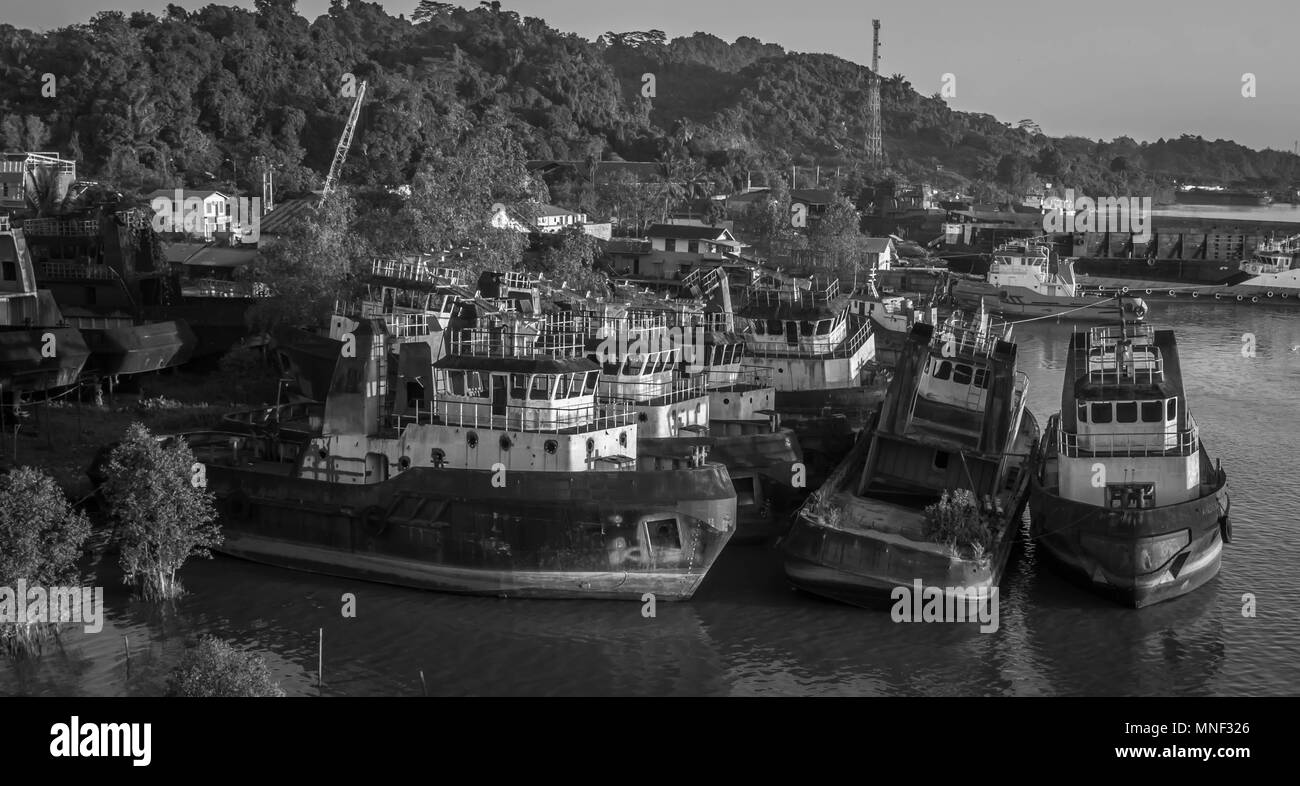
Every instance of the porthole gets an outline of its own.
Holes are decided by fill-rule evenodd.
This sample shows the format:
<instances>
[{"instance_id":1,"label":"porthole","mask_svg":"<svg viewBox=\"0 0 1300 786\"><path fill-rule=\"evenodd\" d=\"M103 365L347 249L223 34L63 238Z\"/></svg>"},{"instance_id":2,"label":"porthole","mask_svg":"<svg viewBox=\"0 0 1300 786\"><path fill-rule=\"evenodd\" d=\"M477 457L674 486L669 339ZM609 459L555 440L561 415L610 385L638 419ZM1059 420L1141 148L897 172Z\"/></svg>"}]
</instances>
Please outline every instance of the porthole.
<instances>
[{"instance_id":1,"label":"porthole","mask_svg":"<svg viewBox=\"0 0 1300 786\"><path fill-rule=\"evenodd\" d=\"M725 404L729 404L730 402L729 398L724 397L723 402Z\"/></svg>"},{"instance_id":2,"label":"porthole","mask_svg":"<svg viewBox=\"0 0 1300 786\"><path fill-rule=\"evenodd\" d=\"M627 434L626 432L621 432L619 438L619 442L622 447L626 448L628 443Z\"/></svg>"},{"instance_id":3,"label":"porthole","mask_svg":"<svg viewBox=\"0 0 1300 786\"><path fill-rule=\"evenodd\" d=\"M641 422L648 422L648 415L644 412L640 412L638 415L638 420Z\"/></svg>"},{"instance_id":4,"label":"porthole","mask_svg":"<svg viewBox=\"0 0 1300 786\"><path fill-rule=\"evenodd\" d=\"M501 450L507 451L511 449L513 443L512 442L508 435L502 435L499 440L499 445Z\"/></svg>"},{"instance_id":5,"label":"porthole","mask_svg":"<svg viewBox=\"0 0 1300 786\"><path fill-rule=\"evenodd\" d=\"M587 454L590 455L594 452L595 443L593 438L588 438L585 445Z\"/></svg>"},{"instance_id":6,"label":"porthole","mask_svg":"<svg viewBox=\"0 0 1300 786\"><path fill-rule=\"evenodd\" d=\"M466 441L467 439L467 445L471 448L476 448L479 441L478 434L477 436L476 432L471 431L467 433Z\"/></svg>"},{"instance_id":7,"label":"porthole","mask_svg":"<svg viewBox=\"0 0 1300 786\"><path fill-rule=\"evenodd\" d=\"M404 471L410 468L411 462L410 458L407 456L401 456L398 460L398 464L399 470Z\"/></svg>"},{"instance_id":8,"label":"porthole","mask_svg":"<svg viewBox=\"0 0 1300 786\"><path fill-rule=\"evenodd\" d=\"M556 454L558 449L558 443L554 440L546 440L544 444L544 449L547 454L552 455Z\"/></svg>"},{"instance_id":9,"label":"porthole","mask_svg":"<svg viewBox=\"0 0 1300 786\"><path fill-rule=\"evenodd\" d=\"M327 448L322 447L318 450L318 454L319 458L323 460L328 457L329 453Z\"/></svg>"}]
</instances>

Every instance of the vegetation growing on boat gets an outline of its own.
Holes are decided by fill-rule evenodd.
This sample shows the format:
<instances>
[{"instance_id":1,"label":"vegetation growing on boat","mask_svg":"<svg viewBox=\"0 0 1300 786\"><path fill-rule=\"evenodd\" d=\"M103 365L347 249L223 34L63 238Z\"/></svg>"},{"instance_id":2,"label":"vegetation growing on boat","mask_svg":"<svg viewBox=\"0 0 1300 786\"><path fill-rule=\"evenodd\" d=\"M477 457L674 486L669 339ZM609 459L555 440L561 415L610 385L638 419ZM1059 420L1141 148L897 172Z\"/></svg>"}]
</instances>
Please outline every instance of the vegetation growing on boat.
<instances>
[{"instance_id":1,"label":"vegetation growing on boat","mask_svg":"<svg viewBox=\"0 0 1300 786\"><path fill-rule=\"evenodd\" d=\"M804 511L808 518L824 526L831 528L838 528L843 512L840 505L832 502L831 495L819 490L811 495L805 504Z\"/></svg>"},{"instance_id":2,"label":"vegetation growing on boat","mask_svg":"<svg viewBox=\"0 0 1300 786\"><path fill-rule=\"evenodd\" d=\"M939 543L948 545L953 554L961 558L985 559L992 546L995 535L996 523L1003 513L1000 503L988 497L982 503L970 489L958 489L951 492L945 490L939 501L926 507L924 511L926 536Z\"/></svg>"}]
</instances>

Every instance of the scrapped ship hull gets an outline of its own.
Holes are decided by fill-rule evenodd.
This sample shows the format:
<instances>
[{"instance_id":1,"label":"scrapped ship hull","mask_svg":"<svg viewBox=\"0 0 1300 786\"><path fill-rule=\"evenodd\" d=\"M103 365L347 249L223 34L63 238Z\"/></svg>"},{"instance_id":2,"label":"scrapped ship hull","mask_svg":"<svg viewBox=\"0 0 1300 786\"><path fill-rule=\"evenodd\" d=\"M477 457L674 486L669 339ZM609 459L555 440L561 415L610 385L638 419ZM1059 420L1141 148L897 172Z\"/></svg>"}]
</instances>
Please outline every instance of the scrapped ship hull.
<instances>
[{"instance_id":1,"label":"scrapped ship hull","mask_svg":"<svg viewBox=\"0 0 1300 786\"><path fill-rule=\"evenodd\" d=\"M638 454L649 457L676 454L687 455L697 447L705 447L709 460L725 464L736 495L736 528L730 543L737 545L754 545L767 543L783 534L787 527L790 514L802 499L807 488L807 473L797 435L788 428L764 433L667 438L638 438Z\"/></svg>"},{"instance_id":2,"label":"scrapped ship hull","mask_svg":"<svg viewBox=\"0 0 1300 786\"><path fill-rule=\"evenodd\" d=\"M505 597L633 599L684 600L692 596L734 531L735 495L724 467L713 464L683 470L560 472L511 471L501 478L492 471L412 468L376 484L341 484L269 474L221 460L216 454L230 455L230 448L217 448L214 454L195 452L206 463L209 488L216 494L225 541L218 552L285 568L437 591Z\"/></svg>"},{"instance_id":3,"label":"scrapped ship hull","mask_svg":"<svg viewBox=\"0 0 1300 786\"><path fill-rule=\"evenodd\" d=\"M1220 470L1209 494L1183 503L1148 509L1112 510L1063 498L1034 478L1030 491L1031 531L1035 541L1067 578L1121 604L1141 608L1182 596L1204 585L1219 572L1224 533L1230 533L1229 500L1225 477Z\"/></svg>"},{"instance_id":4,"label":"scrapped ship hull","mask_svg":"<svg viewBox=\"0 0 1300 786\"><path fill-rule=\"evenodd\" d=\"M197 339L186 322L177 320L103 329L83 329L91 354L87 369L103 375L130 375L182 365L190 359L197 345Z\"/></svg>"},{"instance_id":5,"label":"scrapped ship hull","mask_svg":"<svg viewBox=\"0 0 1300 786\"><path fill-rule=\"evenodd\" d=\"M960 588L973 592L990 589L1000 584L1022 524L1029 493L1033 447L1040 429L1031 412L1025 411L1017 441L1026 448L1014 485L1003 492L1003 515L995 525L998 533L984 559L962 558L928 540L915 540L907 533L889 530L890 513L907 514L903 507L874 500L860 512L880 519L881 529L828 522L825 514L813 500L801 510L781 546L786 579L797 589L853 605L876 608L889 603L896 587L912 588L917 580L925 587ZM845 491L857 478L871 441L870 434L864 434L844 463L827 482L824 494L833 495ZM851 505L846 508L851 516L855 508Z\"/></svg>"},{"instance_id":6,"label":"scrapped ship hull","mask_svg":"<svg viewBox=\"0 0 1300 786\"><path fill-rule=\"evenodd\" d=\"M1060 316L1074 322L1118 322L1122 313L1117 302L1095 297L1071 297L1044 295L1022 287L1010 287L996 288L985 283L960 281L953 286L952 295L963 309L978 310L981 306L990 313L998 314L1012 321L1043 317ZM1135 315L1126 312L1125 316L1131 320Z\"/></svg>"},{"instance_id":7,"label":"scrapped ship hull","mask_svg":"<svg viewBox=\"0 0 1300 786\"><path fill-rule=\"evenodd\" d=\"M90 351L81 332L75 328L52 328L20 329L0 328L0 393L47 391L72 385L77 382L90 356Z\"/></svg>"},{"instance_id":8,"label":"scrapped ship hull","mask_svg":"<svg viewBox=\"0 0 1300 786\"><path fill-rule=\"evenodd\" d=\"M1079 285L1091 289L1102 287L1110 291L1117 291L1127 287L1132 294L1158 297L1172 289L1178 294L1186 294L1200 289L1231 286L1250 278L1249 274L1242 273L1236 263L1225 260L1144 259L1132 258L1103 258L1081 257L1075 261L1074 269Z\"/></svg>"}]
</instances>

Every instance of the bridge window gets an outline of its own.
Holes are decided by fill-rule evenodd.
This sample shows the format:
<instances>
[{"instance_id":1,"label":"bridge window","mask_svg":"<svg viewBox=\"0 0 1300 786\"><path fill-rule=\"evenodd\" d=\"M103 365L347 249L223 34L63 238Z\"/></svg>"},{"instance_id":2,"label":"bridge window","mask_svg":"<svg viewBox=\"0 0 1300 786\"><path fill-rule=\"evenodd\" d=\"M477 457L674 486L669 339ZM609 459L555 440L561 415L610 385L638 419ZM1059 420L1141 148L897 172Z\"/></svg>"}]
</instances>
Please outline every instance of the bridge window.
<instances>
[{"instance_id":1,"label":"bridge window","mask_svg":"<svg viewBox=\"0 0 1300 786\"><path fill-rule=\"evenodd\" d=\"M1112 407L1111 402L1103 402L1101 403L1093 403L1091 406L1091 422L1099 424L1111 423L1112 417Z\"/></svg>"},{"instance_id":2,"label":"bridge window","mask_svg":"<svg viewBox=\"0 0 1300 786\"><path fill-rule=\"evenodd\" d=\"M1141 403L1141 416L1142 422L1151 423L1163 422L1162 414L1163 404L1159 401L1146 401Z\"/></svg>"},{"instance_id":3,"label":"bridge window","mask_svg":"<svg viewBox=\"0 0 1300 786\"><path fill-rule=\"evenodd\" d=\"M1115 418L1117 423L1135 423L1138 419L1138 407L1136 402L1117 402L1115 405Z\"/></svg>"},{"instance_id":4,"label":"bridge window","mask_svg":"<svg viewBox=\"0 0 1300 786\"><path fill-rule=\"evenodd\" d=\"M1171 398L1167 400L1167 420L1171 421L1175 419L1177 414L1177 398Z\"/></svg>"},{"instance_id":5,"label":"bridge window","mask_svg":"<svg viewBox=\"0 0 1300 786\"><path fill-rule=\"evenodd\" d=\"M517 400L524 400L527 387L527 375L521 374L510 374L510 398Z\"/></svg>"},{"instance_id":6,"label":"bridge window","mask_svg":"<svg viewBox=\"0 0 1300 786\"><path fill-rule=\"evenodd\" d=\"M448 388L451 395L460 396L466 395L465 376L465 372L457 370L450 370L447 375L448 383Z\"/></svg>"},{"instance_id":7,"label":"bridge window","mask_svg":"<svg viewBox=\"0 0 1300 786\"><path fill-rule=\"evenodd\" d=\"M972 380L972 370L971 366L963 364L955 364L952 380L955 384L964 385L969 385Z\"/></svg>"},{"instance_id":8,"label":"bridge window","mask_svg":"<svg viewBox=\"0 0 1300 786\"><path fill-rule=\"evenodd\" d=\"M987 369L981 368L975 370L974 378L974 382L977 387L985 389L989 388L989 373Z\"/></svg>"},{"instance_id":9,"label":"bridge window","mask_svg":"<svg viewBox=\"0 0 1300 786\"><path fill-rule=\"evenodd\" d=\"M529 398L535 400L545 400L551 398L551 393L555 378L551 375L534 375L532 378L532 384L530 390Z\"/></svg>"},{"instance_id":10,"label":"bridge window","mask_svg":"<svg viewBox=\"0 0 1300 786\"><path fill-rule=\"evenodd\" d=\"M754 320L752 325L755 335L765 335L766 333L765 323L761 320Z\"/></svg>"},{"instance_id":11,"label":"bridge window","mask_svg":"<svg viewBox=\"0 0 1300 786\"><path fill-rule=\"evenodd\" d=\"M587 372L584 388L584 395L593 395L596 391L599 378L599 372L595 371Z\"/></svg>"},{"instance_id":12,"label":"bridge window","mask_svg":"<svg viewBox=\"0 0 1300 786\"><path fill-rule=\"evenodd\" d=\"M777 319L769 319L767 322L767 332L772 335L781 336L785 335L785 329L782 321Z\"/></svg>"},{"instance_id":13,"label":"bridge window","mask_svg":"<svg viewBox=\"0 0 1300 786\"><path fill-rule=\"evenodd\" d=\"M939 365L934 374L934 378L941 381L950 379L952 369L952 365L950 361L944 360Z\"/></svg>"},{"instance_id":14,"label":"bridge window","mask_svg":"<svg viewBox=\"0 0 1300 786\"><path fill-rule=\"evenodd\" d=\"M485 393L485 385L482 377L478 371L468 371L465 375L465 387L467 396L476 397L484 397Z\"/></svg>"},{"instance_id":15,"label":"bridge window","mask_svg":"<svg viewBox=\"0 0 1300 786\"><path fill-rule=\"evenodd\" d=\"M1077 404L1077 418L1080 423L1084 423L1088 422L1088 405L1082 402Z\"/></svg>"},{"instance_id":16,"label":"bridge window","mask_svg":"<svg viewBox=\"0 0 1300 786\"><path fill-rule=\"evenodd\" d=\"M810 336L814 335L814 326L812 322L804 319L800 324L801 335L806 336Z\"/></svg>"},{"instance_id":17,"label":"bridge window","mask_svg":"<svg viewBox=\"0 0 1300 786\"><path fill-rule=\"evenodd\" d=\"M817 335L827 335L831 332L832 320L819 320L817 323L817 329L816 331Z\"/></svg>"}]
</instances>

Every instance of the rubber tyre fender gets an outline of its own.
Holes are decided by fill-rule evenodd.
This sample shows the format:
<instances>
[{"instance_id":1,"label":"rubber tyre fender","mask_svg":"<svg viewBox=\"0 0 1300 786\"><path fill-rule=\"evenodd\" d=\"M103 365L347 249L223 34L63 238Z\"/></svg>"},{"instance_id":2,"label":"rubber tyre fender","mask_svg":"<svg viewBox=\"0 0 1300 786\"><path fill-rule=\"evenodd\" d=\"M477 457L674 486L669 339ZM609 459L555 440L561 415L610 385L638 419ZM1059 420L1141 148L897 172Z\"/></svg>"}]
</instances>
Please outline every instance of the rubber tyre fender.
<instances>
[{"instance_id":1,"label":"rubber tyre fender","mask_svg":"<svg viewBox=\"0 0 1300 786\"><path fill-rule=\"evenodd\" d=\"M1226 512L1219 520L1220 534L1223 544L1232 544L1232 531L1230 517Z\"/></svg>"}]
</instances>

